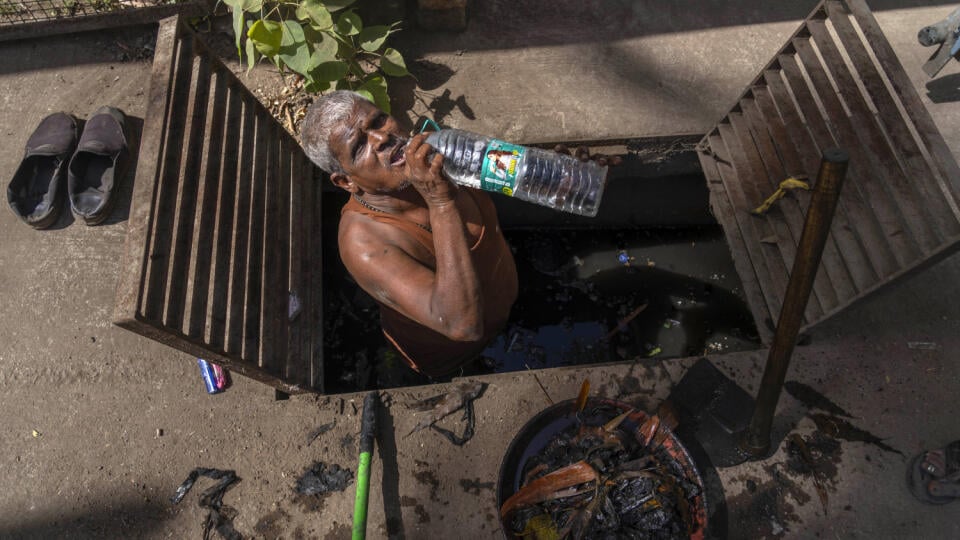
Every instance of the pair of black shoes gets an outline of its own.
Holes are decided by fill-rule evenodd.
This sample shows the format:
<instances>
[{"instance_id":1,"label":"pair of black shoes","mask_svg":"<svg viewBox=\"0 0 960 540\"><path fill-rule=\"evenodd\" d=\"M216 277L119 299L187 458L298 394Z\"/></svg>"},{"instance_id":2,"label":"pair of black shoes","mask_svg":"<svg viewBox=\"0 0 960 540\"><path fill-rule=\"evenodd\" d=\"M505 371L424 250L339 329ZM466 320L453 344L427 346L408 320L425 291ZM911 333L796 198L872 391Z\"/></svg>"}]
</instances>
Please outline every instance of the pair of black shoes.
<instances>
[{"instance_id":1,"label":"pair of black shoes","mask_svg":"<svg viewBox=\"0 0 960 540\"><path fill-rule=\"evenodd\" d=\"M129 160L129 152L124 129L126 118L123 112L113 107L105 106L98 109L86 122L80 134L76 118L66 113L55 113L43 119L27 142L25 155L7 189L8 203L19 218L36 229L44 229L54 224L60 216L66 197L74 214L88 225L97 225L107 218L116 198L115 193Z\"/></svg>"}]
</instances>

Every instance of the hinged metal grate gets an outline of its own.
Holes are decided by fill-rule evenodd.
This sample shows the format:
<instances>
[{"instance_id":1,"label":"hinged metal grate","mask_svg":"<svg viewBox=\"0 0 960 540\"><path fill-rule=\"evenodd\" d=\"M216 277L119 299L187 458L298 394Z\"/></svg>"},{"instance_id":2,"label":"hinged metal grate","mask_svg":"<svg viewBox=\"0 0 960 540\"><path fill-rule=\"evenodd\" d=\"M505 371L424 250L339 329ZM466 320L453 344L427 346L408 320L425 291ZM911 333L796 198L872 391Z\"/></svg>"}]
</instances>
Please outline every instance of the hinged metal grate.
<instances>
[{"instance_id":1,"label":"hinged metal grate","mask_svg":"<svg viewBox=\"0 0 960 540\"><path fill-rule=\"evenodd\" d=\"M115 324L273 386L285 392L322 391L322 258L320 224L321 192L315 169L300 147L246 87L179 17L172 17L160 23L128 227L126 251L115 308Z\"/></svg>"},{"instance_id":2,"label":"hinged metal grate","mask_svg":"<svg viewBox=\"0 0 960 540\"><path fill-rule=\"evenodd\" d=\"M746 90L728 114L702 140L698 152L711 193L711 205L727 236L748 300L765 342L771 337L767 322L777 321L810 197L805 191L781 200L774 209L759 217L751 212L788 177L814 179L822 150L836 146L848 151L851 164L805 315L806 327L818 323L875 291L960 249L960 169L864 0L824 0Z\"/></svg>"}]
</instances>

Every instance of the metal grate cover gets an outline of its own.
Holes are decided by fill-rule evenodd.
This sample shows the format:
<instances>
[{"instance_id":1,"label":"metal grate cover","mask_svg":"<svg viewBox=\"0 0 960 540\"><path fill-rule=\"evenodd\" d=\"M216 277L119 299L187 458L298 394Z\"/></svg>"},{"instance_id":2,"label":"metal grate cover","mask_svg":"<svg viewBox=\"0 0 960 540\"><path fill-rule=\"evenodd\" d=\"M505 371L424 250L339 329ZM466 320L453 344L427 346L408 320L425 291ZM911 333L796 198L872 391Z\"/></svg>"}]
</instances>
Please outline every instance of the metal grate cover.
<instances>
[{"instance_id":1,"label":"metal grate cover","mask_svg":"<svg viewBox=\"0 0 960 540\"><path fill-rule=\"evenodd\" d=\"M115 309L115 324L289 392L322 391L322 351L320 185L314 178L314 167L291 136L179 18L172 17L160 23L135 187L128 226L126 250Z\"/></svg>"},{"instance_id":2,"label":"metal grate cover","mask_svg":"<svg viewBox=\"0 0 960 540\"><path fill-rule=\"evenodd\" d=\"M701 141L697 151L711 192L711 208L723 227L763 340L769 344L772 325L778 318L810 197L809 192L793 191L762 218L751 214L787 177L804 175L814 182L822 150L836 145L851 155L847 178L805 315L805 326L820 322L872 292L955 251L960 245L960 169L864 0L829 0L821 2L776 56L746 90L731 111Z\"/></svg>"}]
</instances>

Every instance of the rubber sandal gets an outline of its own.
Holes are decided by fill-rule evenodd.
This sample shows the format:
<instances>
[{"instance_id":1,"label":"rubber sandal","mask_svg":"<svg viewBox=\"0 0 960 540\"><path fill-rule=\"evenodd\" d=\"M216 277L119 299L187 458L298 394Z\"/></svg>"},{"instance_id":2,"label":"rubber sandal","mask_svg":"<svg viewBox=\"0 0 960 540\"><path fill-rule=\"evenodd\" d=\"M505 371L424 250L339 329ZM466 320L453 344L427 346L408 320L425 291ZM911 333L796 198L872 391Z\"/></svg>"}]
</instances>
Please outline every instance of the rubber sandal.
<instances>
[{"instance_id":1,"label":"rubber sandal","mask_svg":"<svg viewBox=\"0 0 960 540\"><path fill-rule=\"evenodd\" d=\"M960 440L948 444L945 448L923 452L914 457L909 464L907 471L907 483L911 492L918 500L930 504L940 505L949 503L960 498Z\"/></svg>"}]
</instances>

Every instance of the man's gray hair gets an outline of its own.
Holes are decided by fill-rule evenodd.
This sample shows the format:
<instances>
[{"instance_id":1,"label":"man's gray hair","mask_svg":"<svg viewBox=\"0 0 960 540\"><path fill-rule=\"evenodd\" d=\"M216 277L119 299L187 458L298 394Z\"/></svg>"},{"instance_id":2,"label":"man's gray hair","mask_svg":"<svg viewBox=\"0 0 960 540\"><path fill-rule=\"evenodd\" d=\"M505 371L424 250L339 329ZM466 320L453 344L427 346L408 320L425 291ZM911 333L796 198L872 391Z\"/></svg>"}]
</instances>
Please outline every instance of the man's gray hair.
<instances>
[{"instance_id":1,"label":"man's gray hair","mask_svg":"<svg viewBox=\"0 0 960 540\"><path fill-rule=\"evenodd\" d=\"M345 172L330 148L329 139L334 127L345 121L355 106L360 101L368 101L365 97L356 92L344 90L338 90L318 97L309 108L301 125L301 139L306 154L313 163L329 174Z\"/></svg>"}]
</instances>

